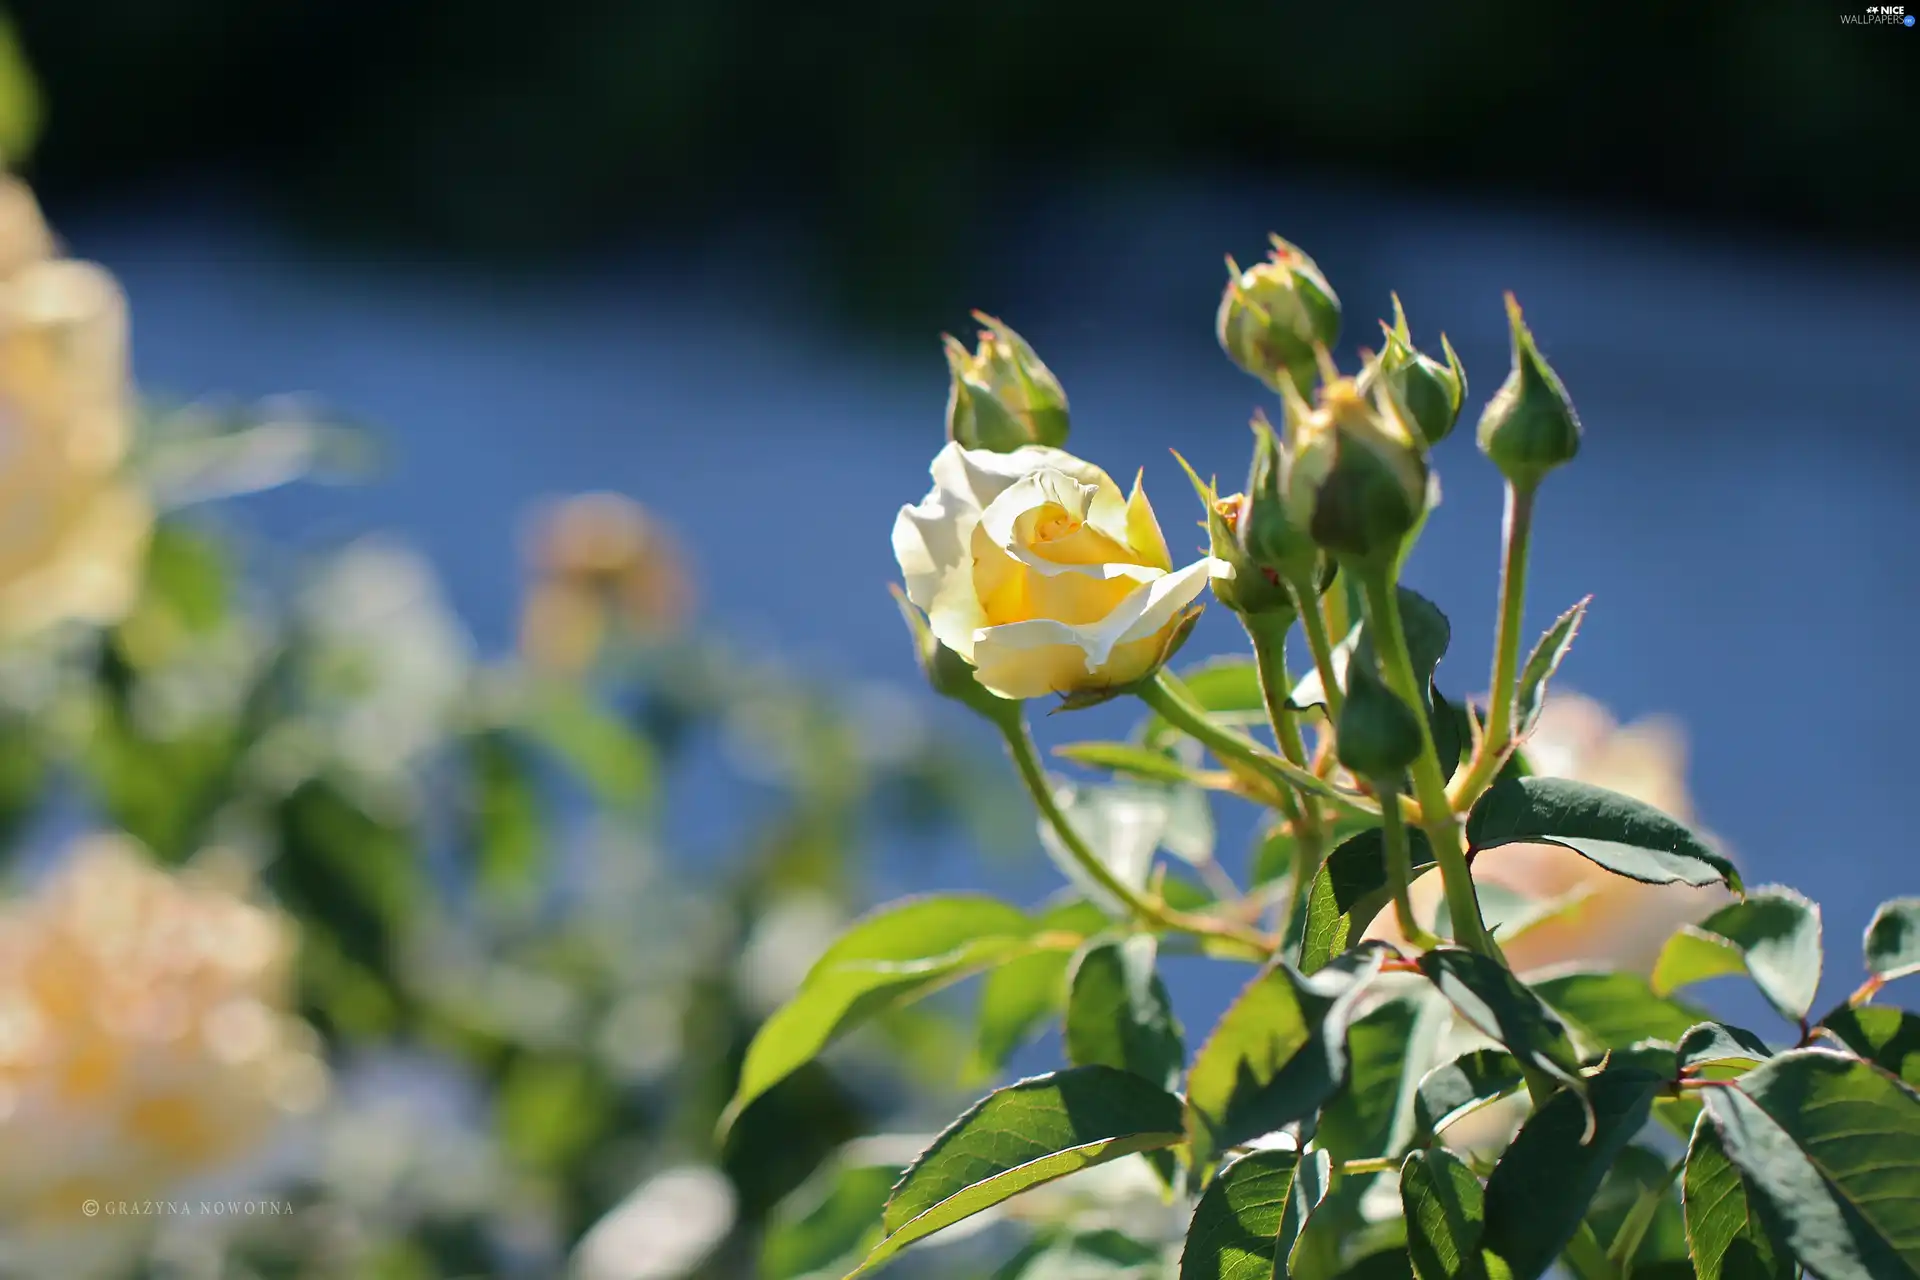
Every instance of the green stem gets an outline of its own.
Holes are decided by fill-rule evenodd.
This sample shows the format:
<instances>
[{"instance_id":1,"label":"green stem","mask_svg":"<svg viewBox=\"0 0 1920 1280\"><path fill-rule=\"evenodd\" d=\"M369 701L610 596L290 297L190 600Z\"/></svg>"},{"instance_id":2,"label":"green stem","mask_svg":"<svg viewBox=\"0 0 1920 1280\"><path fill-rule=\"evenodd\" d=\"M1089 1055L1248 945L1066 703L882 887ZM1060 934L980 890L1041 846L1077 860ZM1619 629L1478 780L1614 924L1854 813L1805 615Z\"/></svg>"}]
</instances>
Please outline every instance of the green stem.
<instances>
[{"instance_id":1,"label":"green stem","mask_svg":"<svg viewBox=\"0 0 1920 1280\"><path fill-rule=\"evenodd\" d=\"M1328 721L1336 724L1345 696L1337 680L1333 662L1333 650L1328 628L1319 608L1320 602L1313 598L1309 591L1295 591L1295 598L1300 607L1300 615L1309 650L1321 679L1327 702ZM1341 611L1344 615L1344 588L1337 582L1326 592L1326 598L1331 599L1337 591L1341 596Z\"/></svg>"},{"instance_id":2,"label":"green stem","mask_svg":"<svg viewBox=\"0 0 1920 1280\"><path fill-rule=\"evenodd\" d=\"M1514 726L1515 701L1529 549L1536 486L1507 483L1502 559L1495 653L1490 688L1489 716L1479 748L1469 767L1450 791L1456 807L1469 807L1489 783L1508 753Z\"/></svg>"},{"instance_id":3,"label":"green stem","mask_svg":"<svg viewBox=\"0 0 1920 1280\"><path fill-rule=\"evenodd\" d=\"M1390 881L1398 926L1403 937L1412 945L1425 950L1437 945L1437 939L1419 924L1412 907L1409 888L1412 876L1409 838L1397 804L1389 802L1396 793L1396 785L1388 780L1375 780L1377 793L1382 797L1382 825Z\"/></svg>"},{"instance_id":4,"label":"green stem","mask_svg":"<svg viewBox=\"0 0 1920 1280\"><path fill-rule=\"evenodd\" d=\"M1071 858L1099 887L1121 903L1134 918L1160 929L1219 938L1251 951L1253 958L1264 960L1275 950L1275 942L1262 933L1223 920L1177 911L1119 879L1087 844L1060 808L1043 767L1024 715L1017 712L994 720L1002 732L1015 766L1042 816L1053 829Z\"/></svg>"},{"instance_id":5,"label":"green stem","mask_svg":"<svg viewBox=\"0 0 1920 1280\"><path fill-rule=\"evenodd\" d=\"M1459 822L1449 802L1422 695L1406 645L1403 625L1390 569L1373 569L1360 572L1369 618L1369 632L1387 684L1415 712L1421 735L1421 750L1410 771L1421 812L1421 825L1429 837L1442 878L1455 938L1469 949L1497 959L1499 954L1487 932L1475 892Z\"/></svg>"},{"instance_id":6,"label":"green stem","mask_svg":"<svg viewBox=\"0 0 1920 1280\"><path fill-rule=\"evenodd\" d=\"M1292 788L1327 798L1359 815L1377 817L1378 809L1347 793L1307 770L1271 753L1246 736L1218 724L1181 695L1176 684L1162 672L1134 687L1133 693L1170 724L1206 746L1224 762L1239 764L1280 789Z\"/></svg>"},{"instance_id":7,"label":"green stem","mask_svg":"<svg viewBox=\"0 0 1920 1280\"><path fill-rule=\"evenodd\" d=\"M1285 659L1285 643L1291 620L1283 615L1270 614L1242 617L1253 644L1263 701L1280 751L1285 760L1307 772L1309 761L1295 715L1287 703L1293 685ZM1293 863L1294 904L1301 903L1325 855L1325 833L1318 802L1308 797L1303 804L1296 801L1291 791L1281 791L1282 809L1294 831L1296 848Z\"/></svg>"}]
</instances>

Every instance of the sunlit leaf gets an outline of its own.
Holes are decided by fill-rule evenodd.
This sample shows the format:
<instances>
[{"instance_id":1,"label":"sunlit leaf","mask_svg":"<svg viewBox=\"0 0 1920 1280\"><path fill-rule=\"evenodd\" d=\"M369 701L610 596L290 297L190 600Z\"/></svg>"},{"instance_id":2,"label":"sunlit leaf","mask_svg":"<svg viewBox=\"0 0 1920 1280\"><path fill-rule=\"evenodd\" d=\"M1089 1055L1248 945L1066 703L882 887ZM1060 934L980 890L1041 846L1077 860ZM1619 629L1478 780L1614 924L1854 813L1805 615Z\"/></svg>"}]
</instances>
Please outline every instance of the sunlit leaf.
<instances>
[{"instance_id":1,"label":"sunlit leaf","mask_svg":"<svg viewBox=\"0 0 1920 1280\"><path fill-rule=\"evenodd\" d=\"M1351 837L1332 850L1310 886L1301 946L1300 969L1312 974L1349 947L1391 898L1383 831L1373 826ZM1434 855L1423 832L1409 830L1410 861L1415 872L1432 864Z\"/></svg>"},{"instance_id":2,"label":"sunlit leaf","mask_svg":"<svg viewBox=\"0 0 1920 1280\"><path fill-rule=\"evenodd\" d=\"M1523 777L1497 782L1473 807L1467 825L1468 840L1475 851L1518 842L1558 844L1619 875L1646 883L1726 884L1738 891L1742 885L1735 867L1682 824L1650 805L1613 791L1565 778Z\"/></svg>"},{"instance_id":3,"label":"sunlit leaf","mask_svg":"<svg viewBox=\"0 0 1920 1280\"><path fill-rule=\"evenodd\" d=\"M1785 1052L1736 1080L1705 1090L1705 1104L1728 1159L1744 1176L1751 1195L1801 1265L1824 1280L1893 1280L1920 1275L1920 1099L1876 1067L1826 1050L1804 1049Z\"/></svg>"},{"instance_id":4,"label":"sunlit leaf","mask_svg":"<svg viewBox=\"0 0 1920 1280\"><path fill-rule=\"evenodd\" d=\"M1346 1030L1358 997L1382 965L1383 950L1370 947L1341 956L1314 975L1303 976L1282 961L1274 963L1242 991L1197 1053L1189 1075L1186 1122L1195 1169L1204 1169L1231 1147L1314 1114L1335 1092L1347 1073Z\"/></svg>"},{"instance_id":5,"label":"sunlit leaf","mask_svg":"<svg viewBox=\"0 0 1920 1280\"><path fill-rule=\"evenodd\" d=\"M1033 951L1037 924L1029 915L995 899L971 895L949 895L911 900L882 909L850 927L814 965L793 997L763 1024L748 1049L724 1125L728 1125L750 1103L845 1032L894 1004L921 997L970 975Z\"/></svg>"},{"instance_id":6,"label":"sunlit leaf","mask_svg":"<svg viewBox=\"0 0 1920 1280\"><path fill-rule=\"evenodd\" d=\"M1586 597L1564 612L1539 640L1520 671L1515 692L1515 738L1523 739L1533 732L1544 704L1547 684L1566 655L1578 632L1591 597Z\"/></svg>"},{"instance_id":7,"label":"sunlit leaf","mask_svg":"<svg viewBox=\"0 0 1920 1280\"><path fill-rule=\"evenodd\" d=\"M1685 984L1745 969L1780 1014L1794 1022L1804 1018L1812 1005L1821 973L1821 924L1818 906L1793 890L1770 885L1720 909L1695 925L1687 926L1670 939L1656 966L1653 987L1662 994Z\"/></svg>"},{"instance_id":8,"label":"sunlit leaf","mask_svg":"<svg viewBox=\"0 0 1920 1280\"><path fill-rule=\"evenodd\" d=\"M1865 962L1869 971L1884 981L1920 971L1920 897L1895 898L1881 904L1867 928L1864 939Z\"/></svg>"},{"instance_id":9,"label":"sunlit leaf","mask_svg":"<svg viewBox=\"0 0 1920 1280\"><path fill-rule=\"evenodd\" d=\"M1915 1089L1920 1091L1920 1015L1892 1008L1870 1006L1852 1007L1843 1006L1823 1018L1821 1026L1857 1055L1883 1068Z\"/></svg>"},{"instance_id":10,"label":"sunlit leaf","mask_svg":"<svg viewBox=\"0 0 1920 1280\"><path fill-rule=\"evenodd\" d=\"M1748 1182L1727 1158L1715 1124L1703 1112L1693 1132L1683 1179L1683 1207L1692 1260L1699 1280L1793 1280L1797 1270L1784 1243L1756 1210Z\"/></svg>"},{"instance_id":11,"label":"sunlit leaf","mask_svg":"<svg viewBox=\"0 0 1920 1280\"><path fill-rule=\"evenodd\" d=\"M990 1094L956 1121L907 1169L887 1204L881 1223L886 1234L852 1275L869 1273L909 1244L1004 1201L1029 1188L1126 1155L1169 1147L1182 1140L1180 1100L1128 1072L1091 1065L1025 1080Z\"/></svg>"}]
</instances>

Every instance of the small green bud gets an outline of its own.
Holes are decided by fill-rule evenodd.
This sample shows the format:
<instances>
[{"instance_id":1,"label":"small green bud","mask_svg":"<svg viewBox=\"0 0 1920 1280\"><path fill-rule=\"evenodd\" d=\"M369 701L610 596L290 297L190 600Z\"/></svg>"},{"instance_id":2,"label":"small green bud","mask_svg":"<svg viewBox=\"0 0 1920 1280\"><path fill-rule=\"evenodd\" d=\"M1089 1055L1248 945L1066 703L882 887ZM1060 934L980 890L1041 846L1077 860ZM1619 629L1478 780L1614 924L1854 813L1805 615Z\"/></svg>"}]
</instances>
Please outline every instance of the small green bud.
<instances>
[{"instance_id":1,"label":"small green bud","mask_svg":"<svg viewBox=\"0 0 1920 1280\"><path fill-rule=\"evenodd\" d=\"M982 326L978 349L971 354L950 334L943 339L952 377L947 413L948 437L969 449L1010 452L1027 445L1065 446L1069 430L1068 404L1064 389L1028 343L1009 327L992 317L976 311L973 316Z\"/></svg>"},{"instance_id":2,"label":"small green bud","mask_svg":"<svg viewBox=\"0 0 1920 1280\"><path fill-rule=\"evenodd\" d=\"M936 693L960 702L989 720L999 723L1018 713L1019 702L992 693L979 683L974 669L965 659L943 644L934 635L925 618L899 587L889 586L911 635L919 664L929 684Z\"/></svg>"},{"instance_id":3,"label":"small green bud","mask_svg":"<svg viewBox=\"0 0 1920 1280\"><path fill-rule=\"evenodd\" d=\"M1581 425L1564 385L1539 352L1515 298L1510 292L1505 297L1512 335L1513 368L1482 414L1477 431L1479 447L1515 486L1535 486L1549 471L1575 458L1580 445Z\"/></svg>"},{"instance_id":4,"label":"small green bud","mask_svg":"<svg viewBox=\"0 0 1920 1280\"><path fill-rule=\"evenodd\" d=\"M1277 579L1310 591L1323 576L1325 558L1311 537L1293 517L1285 493L1288 452L1264 414L1257 414L1251 424L1256 442L1246 490L1245 516L1237 526L1241 550L1245 558Z\"/></svg>"},{"instance_id":5,"label":"small green bud","mask_svg":"<svg viewBox=\"0 0 1920 1280\"><path fill-rule=\"evenodd\" d=\"M1423 742L1418 714L1385 684L1369 662L1354 660L1349 666L1346 696L1336 727L1336 756L1340 763L1356 776L1372 780L1397 780L1422 752Z\"/></svg>"},{"instance_id":6,"label":"small green bud","mask_svg":"<svg viewBox=\"0 0 1920 1280\"><path fill-rule=\"evenodd\" d=\"M1216 597L1226 607L1243 616L1284 613L1290 616L1295 612L1292 598L1279 578L1249 559L1243 547L1243 529L1248 513L1248 496L1240 493L1221 498L1215 485L1202 480L1177 451L1174 456L1186 472L1207 514L1205 523L1209 536L1210 554L1233 567L1232 578L1215 577L1210 584Z\"/></svg>"},{"instance_id":7,"label":"small green bud","mask_svg":"<svg viewBox=\"0 0 1920 1280\"><path fill-rule=\"evenodd\" d=\"M1341 315L1340 301L1311 258L1276 234L1269 260L1242 271L1231 257L1227 260L1230 276L1215 319L1219 344L1238 366L1278 391L1283 381L1305 394L1312 390L1316 373L1315 346L1331 347L1340 335Z\"/></svg>"},{"instance_id":8,"label":"small green bud","mask_svg":"<svg viewBox=\"0 0 1920 1280\"><path fill-rule=\"evenodd\" d=\"M1454 428L1468 389L1465 371L1445 335L1441 340L1447 361L1444 365L1413 347L1403 307L1395 294L1393 298L1395 319L1392 326L1382 325L1386 340L1381 356L1368 372L1395 401L1406 421L1420 432L1429 447L1439 444Z\"/></svg>"},{"instance_id":9,"label":"small green bud","mask_svg":"<svg viewBox=\"0 0 1920 1280\"><path fill-rule=\"evenodd\" d=\"M1389 396L1364 394L1354 380L1334 377L1323 386L1316 406L1310 409L1296 391L1282 391L1288 407L1290 462L1285 490L1290 509L1317 545L1335 555L1374 560L1392 560L1425 513L1429 497L1429 474L1423 439L1407 425Z\"/></svg>"}]
</instances>

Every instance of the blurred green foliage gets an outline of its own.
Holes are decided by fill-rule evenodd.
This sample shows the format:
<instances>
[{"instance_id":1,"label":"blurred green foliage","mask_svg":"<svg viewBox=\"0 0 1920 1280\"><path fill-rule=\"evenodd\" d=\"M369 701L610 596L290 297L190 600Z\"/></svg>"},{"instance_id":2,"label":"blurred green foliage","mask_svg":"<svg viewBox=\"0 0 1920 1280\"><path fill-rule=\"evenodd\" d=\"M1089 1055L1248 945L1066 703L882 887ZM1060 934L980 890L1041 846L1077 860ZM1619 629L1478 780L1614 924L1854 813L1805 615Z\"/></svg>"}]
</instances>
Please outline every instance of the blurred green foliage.
<instances>
[{"instance_id":1,"label":"blurred green foliage","mask_svg":"<svg viewBox=\"0 0 1920 1280\"><path fill-rule=\"evenodd\" d=\"M299 218L337 230L510 258L573 253L636 225L705 230L718 218L796 219L816 229L849 301L906 315L955 304L949 289L1000 215L1019 213L1064 180L1229 168L1273 176L1338 170L1467 191L1533 195L1903 243L1920 201L1916 167L1894 163L1920 103L1906 31L1840 25L1840 7L1789 0L1724 0L1679 7L1648 0L1594 7L1500 0L1441 5L1395 0L1363 5L1237 0L1198 6L1117 7L1067 0L1009 5L786 4L768 0L558 0L549 4L400 0L374 6L240 0L12 0L53 109L36 179L53 192L183 176L254 180Z\"/></svg>"},{"instance_id":2,"label":"blurred green foliage","mask_svg":"<svg viewBox=\"0 0 1920 1280\"><path fill-rule=\"evenodd\" d=\"M402 544L373 538L304 559L262 543L203 503L163 513L133 610L104 631L76 625L0 650L0 841L21 870L46 863L49 831L77 824L124 828L164 864L187 864L213 848L249 860L267 897L298 921L298 1010L323 1036L335 1094L305 1135L309 1154L247 1190L291 1196L297 1214L224 1224L212 1270L180 1271L157 1251L146 1275L287 1278L559 1275L581 1238L654 1177L690 1167L726 1180L733 1208L713 1237L660 1276L742 1275L770 1212L844 1143L882 1125L905 1101L956 1084L962 1032L939 1006L903 1012L829 1064L808 1064L743 1118L722 1145L715 1130L752 1032L861 903L871 845L923 840L1000 801L999 782L918 723L913 703L881 699L882 713L703 634L622 638L584 669L551 670L515 654L483 658L442 601L430 566ZM165 504L163 477L194 476L193 493L238 493L260 479L259 450L284 454L291 434L336 428L193 409L149 415L136 470Z\"/></svg>"}]
</instances>

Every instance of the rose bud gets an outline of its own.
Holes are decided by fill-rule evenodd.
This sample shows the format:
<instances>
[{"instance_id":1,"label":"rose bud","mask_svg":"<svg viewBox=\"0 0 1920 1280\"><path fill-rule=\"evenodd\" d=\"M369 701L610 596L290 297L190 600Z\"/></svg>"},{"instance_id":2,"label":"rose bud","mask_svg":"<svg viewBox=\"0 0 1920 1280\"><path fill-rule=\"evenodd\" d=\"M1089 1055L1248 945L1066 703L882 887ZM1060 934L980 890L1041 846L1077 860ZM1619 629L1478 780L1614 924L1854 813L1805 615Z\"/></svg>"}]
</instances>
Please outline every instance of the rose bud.
<instances>
[{"instance_id":1,"label":"rose bud","mask_svg":"<svg viewBox=\"0 0 1920 1280\"><path fill-rule=\"evenodd\" d=\"M1390 689L1372 668L1372 662L1357 654L1349 666L1346 696L1336 727L1336 756L1341 765L1358 777L1395 783L1421 752L1423 744L1418 714Z\"/></svg>"},{"instance_id":2,"label":"rose bud","mask_svg":"<svg viewBox=\"0 0 1920 1280\"><path fill-rule=\"evenodd\" d=\"M1467 391L1466 373L1445 335L1441 340L1447 361L1444 365L1413 347L1403 308L1396 294L1393 298L1395 320L1391 328L1383 324L1387 341L1377 362L1368 373L1396 402L1403 418L1421 434L1429 447L1439 444L1453 430Z\"/></svg>"},{"instance_id":3,"label":"rose bud","mask_svg":"<svg viewBox=\"0 0 1920 1280\"><path fill-rule=\"evenodd\" d=\"M1581 425L1564 385L1539 352L1512 293L1505 299L1512 333L1512 371L1484 410L1477 429L1479 446L1514 486L1532 488L1550 471L1576 457L1581 439Z\"/></svg>"},{"instance_id":4,"label":"rose bud","mask_svg":"<svg viewBox=\"0 0 1920 1280\"><path fill-rule=\"evenodd\" d=\"M1068 402L1060 383L1025 340L997 319L975 311L974 318L983 325L977 350L971 354L950 334L943 339L952 379L946 419L949 439L968 449L1010 452L1026 445L1064 446L1069 432Z\"/></svg>"},{"instance_id":5,"label":"rose bud","mask_svg":"<svg viewBox=\"0 0 1920 1280\"><path fill-rule=\"evenodd\" d=\"M1394 556L1427 509L1429 476L1423 441L1408 427L1389 398L1377 392L1370 398L1352 379L1333 378L1322 388L1317 405L1310 409L1291 387L1282 391L1288 405L1289 453L1286 494L1290 510L1318 545L1334 555L1368 559Z\"/></svg>"},{"instance_id":6,"label":"rose bud","mask_svg":"<svg viewBox=\"0 0 1920 1280\"><path fill-rule=\"evenodd\" d=\"M1340 301L1311 258L1276 234L1269 260L1242 271L1231 257L1227 259L1230 276L1216 316L1216 331L1221 347L1238 366L1278 391L1284 381L1304 394L1311 392L1316 376L1315 346L1331 347L1337 340L1341 325Z\"/></svg>"}]
</instances>

